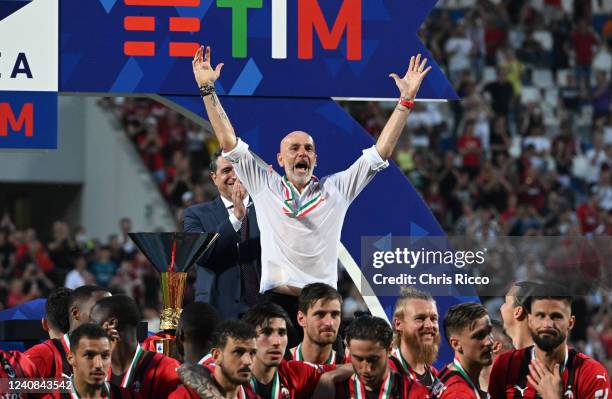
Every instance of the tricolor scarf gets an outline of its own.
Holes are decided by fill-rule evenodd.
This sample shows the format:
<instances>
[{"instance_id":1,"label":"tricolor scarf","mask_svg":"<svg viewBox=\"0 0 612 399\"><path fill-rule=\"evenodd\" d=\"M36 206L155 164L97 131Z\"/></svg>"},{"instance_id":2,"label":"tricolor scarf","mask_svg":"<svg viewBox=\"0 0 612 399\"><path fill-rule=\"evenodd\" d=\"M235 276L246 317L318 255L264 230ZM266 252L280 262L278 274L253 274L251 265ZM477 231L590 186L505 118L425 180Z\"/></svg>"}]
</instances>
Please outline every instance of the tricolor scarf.
<instances>
[{"instance_id":1,"label":"tricolor scarf","mask_svg":"<svg viewBox=\"0 0 612 399\"><path fill-rule=\"evenodd\" d=\"M278 369L276 369L273 378L273 382L271 395L270 399L277 399L281 398L280 393L281 395L281 385L280 378L278 373ZM251 376L250 384L254 392L259 395L257 388L259 384L255 376Z\"/></svg>"},{"instance_id":2,"label":"tricolor scarf","mask_svg":"<svg viewBox=\"0 0 612 399\"><path fill-rule=\"evenodd\" d=\"M131 385L133 377L135 373L136 368L142 356L144 355L145 351L138 344L133 358L128 369L125 374L123 378L120 387L127 388Z\"/></svg>"},{"instance_id":3,"label":"tricolor scarf","mask_svg":"<svg viewBox=\"0 0 612 399\"><path fill-rule=\"evenodd\" d=\"M291 351L292 352L293 360L300 361L304 361L304 359L302 351L302 346L301 342L298 346ZM328 358L323 364L328 365L335 365L336 363L336 352L332 349Z\"/></svg>"},{"instance_id":4,"label":"tricolor scarf","mask_svg":"<svg viewBox=\"0 0 612 399\"><path fill-rule=\"evenodd\" d=\"M66 351L66 353L70 352L70 343L69 334L67 333L63 335L61 339L62 344L64 347Z\"/></svg>"},{"instance_id":5,"label":"tricolor scarf","mask_svg":"<svg viewBox=\"0 0 612 399\"><path fill-rule=\"evenodd\" d=\"M481 398L479 386L475 384L461 365L461 364L457 358L455 358L453 362L453 366L458 373L467 381L469 385L473 390L476 398ZM488 399L489 395L487 394L486 398Z\"/></svg>"},{"instance_id":6,"label":"tricolor scarf","mask_svg":"<svg viewBox=\"0 0 612 399\"><path fill-rule=\"evenodd\" d=\"M349 394L351 399L366 399L365 387L359 378L357 374L353 374L350 379L348 384L349 388ZM391 399L391 395L395 376L392 370L388 369L385 377L381 384L377 398L380 399Z\"/></svg>"},{"instance_id":7,"label":"tricolor scarf","mask_svg":"<svg viewBox=\"0 0 612 399\"><path fill-rule=\"evenodd\" d=\"M284 199L284 204L282 209L285 214L292 218L301 218L318 207L324 200L320 192L312 199L301 206L298 207L296 203L296 199L299 195L297 190L289 180L284 175L282 179ZM313 176L311 181L316 182L317 178Z\"/></svg>"},{"instance_id":8,"label":"tricolor scarf","mask_svg":"<svg viewBox=\"0 0 612 399\"><path fill-rule=\"evenodd\" d=\"M399 361L402 366L404 372L410 379L414 381L418 381L418 376L416 372L408 363L403 356L401 352L400 348L395 348L392 355ZM432 372L430 366L426 365L425 368L426 373L430 373L434 386L437 378Z\"/></svg>"},{"instance_id":9,"label":"tricolor scarf","mask_svg":"<svg viewBox=\"0 0 612 399\"><path fill-rule=\"evenodd\" d=\"M71 399L80 399L80 396L76 389L76 386L72 377L71 380L71 386L70 395ZM109 384L110 383L106 382L103 385L103 392L102 396L106 398L111 398Z\"/></svg>"}]
</instances>

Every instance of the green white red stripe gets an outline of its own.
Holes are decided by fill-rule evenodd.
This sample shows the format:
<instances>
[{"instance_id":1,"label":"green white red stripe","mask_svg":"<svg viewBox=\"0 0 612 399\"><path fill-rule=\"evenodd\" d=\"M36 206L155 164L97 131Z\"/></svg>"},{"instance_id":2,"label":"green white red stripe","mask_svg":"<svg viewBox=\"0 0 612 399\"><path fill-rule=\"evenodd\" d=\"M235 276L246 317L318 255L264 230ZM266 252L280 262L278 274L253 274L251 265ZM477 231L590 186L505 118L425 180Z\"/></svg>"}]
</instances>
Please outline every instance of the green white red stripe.
<instances>
[{"instance_id":1,"label":"green white red stripe","mask_svg":"<svg viewBox=\"0 0 612 399\"><path fill-rule=\"evenodd\" d=\"M283 212L288 215L295 218L301 218L318 207L324 200L320 192L313 198L297 209L296 209L294 201L297 196L297 191L291 182L284 175L281 181L282 181L284 192L284 198Z\"/></svg>"},{"instance_id":2,"label":"green white red stripe","mask_svg":"<svg viewBox=\"0 0 612 399\"><path fill-rule=\"evenodd\" d=\"M408 375L410 379L415 380L416 380L415 372L412 369L403 356L400 348L396 348L393 352L393 356L400 361L401 364L403 369L404 373Z\"/></svg>"},{"instance_id":3,"label":"green white red stripe","mask_svg":"<svg viewBox=\"0 0 612 399\"><path fill-rule=\"evenodd\" d=\"M121 383L121 387L125 388L129 387L132 381L137 366L140 359L145 352L138 344L134 356L131 362L129 367L124 376Z\"/></svg>"},{"instance_id":4,"label":"green white red stripe","mask_svg":"<svg viewBox=\"0 0 612 399\"><path fill-rule=\"evenodd\" d=\"M351 378L349 382L349 386L350 396L351 399L366 399L365 388L363 384L360 380L356 372ZM389 369L387 369L387 373L379 389L378 399L390 399L392 390L394 377L394 373Z\"/></svg>"},{"instance_id":5,"label":"green white red stripe","mask_svg":"<svg viewBox=\"0 0 612 399\"><path fill-rule=\"evenodd\" d=\"M63 335L61 339L63 345L67 351L67 353L70 349L70 343L69 334L67 333Z\"/></svg>"},{"instance_id":6,"label":"green white red stripe","mask_svg":"<svg viewBox=\"0 0 612 399\"><path fill-rule=\"evenodd\" d=\"M297 347L292 350L293 359L297 361L304 361L304 357L302 351L302 343L300 343ZM329 365L335 365L336 363L336 353L332 348L330 354L327 360L322 364Z\"/></svg>"},{"instance_id":7,"label":"green white red stripe","mask_svg":"<svg viewBox=\"0 0 612 399\"><path fill-rule=\"evenodd\" d=\"M71 399L80 399L80 395L78 393L76 389L76 386L72 377L71 379L71 386L70 395ZM104 382L103 387L104 393L103 391L102 397L110 398L110 390L108 382Z\"/></svg>"},{"instance_id":8,"label":"green white red stripe","mask_svg":"<svg viewBox=\"0 0 612 399\"><path fill-rule=\"evenodd\" d=\"M273 384L270 399L281 399L280 392L280 378L278 373L278 369L276 369L273 378ZM253 391L259 395L257 388L258 386L258 382L254 375L253 377L252 375L250 383L253 390Z\"/></svg>"},{"instance_id":9,"label":"green white red stripe","mask_svg":"<svg viewBox=\"0 0 612 399\"><path fill-rule=\"evenodd\" d=\"M476 398L480 398L480 395L479 390L477 386L472 380L467 373L463 368L460 362L456 357L453 362L454 367L462 376L468 383L473 390Z\"/></svg>"}]
</instances>

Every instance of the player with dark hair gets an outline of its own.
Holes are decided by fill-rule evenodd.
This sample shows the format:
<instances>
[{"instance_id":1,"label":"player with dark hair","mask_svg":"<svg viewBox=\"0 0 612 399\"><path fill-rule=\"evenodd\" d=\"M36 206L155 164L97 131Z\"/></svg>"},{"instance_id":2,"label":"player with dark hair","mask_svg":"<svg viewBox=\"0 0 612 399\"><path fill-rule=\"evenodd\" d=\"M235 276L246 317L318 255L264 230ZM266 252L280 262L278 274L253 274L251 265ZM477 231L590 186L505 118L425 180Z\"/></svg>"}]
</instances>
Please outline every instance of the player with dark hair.
<instances>
[{"instance_id":1,"label":"player with dark hair","mask_svg":"<svg viewBox=\"0 0 612 399\"><path fill-rule=\"evenodd\" d=\"M111 295L107 289L90 285L75 288L67 299L64 289L59 289L52 293L46 303L46 310L52 311L48 314L48 323L56 324L57 330L67 328L66 332L59 337L55 337L32 347L25 352L26 356L34 363L42 378L57 378L70 377L73 373L67 358L70 348L69 332L75 329L81 324L88 322L91 308L98 299Z\"/></svg>"},{"instance_id":2,"label":"player with dark hair","mask_svg":"<svg viewBox=\"0 0 612 399\"><path fill-rule=\"evenodd\" d=\"M604 399L610 395L610 383L608 373L603 365L582 353L568 347L567 338L576 321L571 308L573 298L561 287L546 284L539 287L536 293L529 297L524 305L528 313L528 323L534 346L510 351L500 355L493 366L490 378L489 391L493 399L516 398L528 398L557 399L565 398Z\"/></svg>"},{"instance_id":3,"label":"player with dark hair","mask_svg":"<svg viewBox=\"0 0 612 399\"><path fill-rule=\"evenodd\" d=\"M511 338L506 334L503 325L503 323L498 320L491 320L492 325L493 345L492 355L494 364L497 357L501 354L514 349ZM481 371L479 380L481 389L488 392L489 381L492 365L489 366L485 366Z\"/></svg>"},{"instance_id":4,"label":"player with dark hair","mask_svg":"<svg viewBox=\"0 0 612 399\"><path fill-rule=\"evenodd\" d=\"M307 398L311 396L315 389L322 374L326 371L334 369L335 365L318 365L297 361L288 361L283 359L288 341L287 330L291 323L287 314L283 308L276 304L269 302L264 302L254 306L244 315L242 320L254 327L257 333L256 344L257 349L252 369L253 373L251 383L256 393L263 399L290 398Z\"/></svg>"},{"instance_id":5,"label":"player with dark hair","mask_svg":"<svg viewBox=\"0 0 612 399\"><path fill-rule=\"evenodd\" d=\"M218 323L218 317L214 307L208 303L202 302L194 302L185 306L181 314L176 331L176 335L178 350L179 354L183 357L183 362L197 363L203 365L210 361L212 357L210 350L212 346L213 333Z\"/></svg>"},{"instance_id":6,"label":"player with dark hair","mask_svg":"<svg viewBox=\"0 0 612 399\"><path fill-rule=\"evenodd\" d=\"M314 283L304 286L298 298L297 322L303 328L303 341L290 350L292 360L303 361L316 364L336 364L343 363L343 359L339 358L332 345L337 341L338 333L341 322L342 296L335 288L323 283Z\"/></svg>"},{"instance_id":7,"label":"player with dark hair","mask_svg":"<svg viewBox=\"0 0 612 399\"><path fill-rule=\"evenodd\" d=\"M402 290L394 306L393 319L393 328L395 333L394 344L395 348L392 355L399 363L401 367L396 370L411 379L415 379L430 390L436 380L437 370L431 366L436 359L440 345L439 320L436 303L431 294L408 286Z\"/></svg>"},{"instance_id":8,"label":"player with dark hair","mask_svg":"<svg viewBox=\"0 0 612 399\"><path fill-rule=\"evenodd\" d=\"M74 372L71 381L71 389L69 393L55 393L44 396L47 398L112 398L133 398L134 394L128 390L119 387L106 381L106 375L111 359L111 343L106 331L99 326L91 323L82 324L69 334L72 344L68 356L68 360Z\"/></svg>"},{"instance_id":9,"label":"player with dark hair","mask_svg":"<svg viewBox=\"0 0 612 399\"><path fill-rule=\"evenodd\" d=\"M340 399L351 398L361 398L365 399L380 398L398 399L403 398L425 399L429 397L427 389L417 381L397 372L391 364L398 361L390 358L392 349L393 335L392 329L386 321L380 318L367 315L355 318L347 328L346 333L346 339L351 356L351 362L355 372L346 381L336 384L336 398Z\"/></svg>"},{"instance_id":10,"label":"player with dark hair","mask_svg":"<svg viewBox=\"0 0 612 399\"><path fill-rule=\"evenodd\" d=\"M64 334L68 333L70 328L68 314L68 309L72 293L72 290L64 287L58 287L50 293L45 303L45 315L42 321L43 329L49 333L50 339L61 339Z\"/></svg>"},{"instance_id":11,"label":"player with dark hair","mask_svg":"<svg viewBox=\"0 0 612 399\"><path fill-rule=\"evenodd\" d=\"M533 345L533 341L529 331L528 322L527 311L524 305L525 301L537 288L540 284L529 281L521 281L513 284L505 296L505 301L500 308L500 312L502 317L503 325L507 335L511 337L514 348L519 349Z\"/></svg>"},{"instance_id":12,"label":"player with dark hair","mask_svg":"<svg viewBox=\"0 0 612 399\"><path fill-rule=\"evenodd\" d=\"M492 352L493 346L492 325L486 309L479 303L473 302L468 302L452 306L446 314L443 322L446 338L454 352L455 356L453 363L446 366L439 372L438 381L431 390L433 397L440 399L484 399L488 397L486 392L482 390L479 384L479 378L481 371L484 367L492 364Z\"/></svg>"},{"instance_id":13,"label":"player with dark hair","mask_svg":"<svg viewBox=\"0 0 612 399\"><path fill-rule=\"evenodd\" d=\"M141 318L139 308L133 299L125 295L117 295L99 300L91 310L90 319L107 331L116 331L118 336L110 338L117 339L112 352L110 381L120 386L138 393L143 397L167 397L178 385L180 381L176 372L179 363L174 359L142 349L137 340L137 326Z\"/></svg>"},{"instance_id":14,"label":"player with dark hair","mask_svg":"<svg viewBox=\"0 0 612 399\"><path fill-rule=\"evenodd\" d=\"M89 322L91 309L102 298L110 297L112 293L107 289L99 286L91 285L84 285L73 290L68 307L70 330L73 330L82 324Z\"/></svg>"},{"instance_id":15,"label":"player with dark hair","mask_svg":"<svg viewBox=\"0 0 612 399\"><path fill-rule=\"evenodd\" d=\"M256 334L254 328L245 322L230 319L220 322L213 333L211 356L215 362L205 366L190 364L185 364L178 370L184 384L178 388L170 395L170 399L222 398L232 398L243 399L258 398L250 385L253 361L256 351L255 342Z\"/></svg>"}]
</instances>

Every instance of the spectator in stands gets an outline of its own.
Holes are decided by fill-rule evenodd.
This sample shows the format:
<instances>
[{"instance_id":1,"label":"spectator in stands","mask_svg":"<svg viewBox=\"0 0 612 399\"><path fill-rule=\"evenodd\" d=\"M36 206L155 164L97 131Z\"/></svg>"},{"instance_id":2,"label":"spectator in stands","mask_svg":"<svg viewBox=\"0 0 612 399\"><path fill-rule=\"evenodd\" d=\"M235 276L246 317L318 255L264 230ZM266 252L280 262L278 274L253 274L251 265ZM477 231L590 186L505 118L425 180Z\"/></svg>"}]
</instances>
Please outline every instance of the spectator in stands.
<instances>
[{"instance_id":1,"label":"spectator in stands","mask_svg":"<svg viewBox=\"0 0 612 399\"><path fill-rule=\"evenodd\" d=\"M590 92L591 66L594 56L593 47L599 43L599 39L589 24L589 20L585 18L578 21L576 28L571 34L571 38L576 61L575 67L577 80L583 97L587 97Z\"/></svg>"},{"instance_id":2,"label":"spectator in stands","mask_svg":"<svg viewBox=\"0 0 612 399\"><path fill-rule=\"evenodd\" d=\"M120 233L119 238L123 254L122 253L122 258L127 258L131 259L137 251L135 245L129 237L128 233L132 232L132 222L130 218L124 217L119 220Z\"/></svg>"},{"instance_id":3,"label":"spectator in stands","mask_svg":"<svg viewBox=\"0 0 612 399\"><path fill-rule=\"evenodd\" d=\"M446 55L448 58L448 69L451 82L457 81L461 73L466 69L470 69L470 54L472 53L473 43L471 39L467 35L465 29L465 23L458 23L452 31L452 36L447 40L444 48Z\"/></svg>"},{"instance_id":4,"label":"spectator in stands","mask_svg":"<svg viewBox=\"0 0 612 399\"><path fill-rule=\"evenodd\" d=\"M98 248L98 253L97 260L92 263L91 269L96 279L96 283L104 287L107 287L111 279L115 273L117 269L117 265L112 261L111 256L110 248L106 245Z\"/></svg>"},{"instance_id":5,"label":"spectator in stands","mask_svg":"<svg viewBox=\"0 0 612 399\"><path fill-rule=\"evenodd\" d=\"M474 119L470 119L465 122L463 134L458 141L458 148L462 158L462 168L466 171L470 178L475 178L479 172L482 155L482 144L479 138L474 135L474 130L476 121Z\"/></svg>"},{"instance_id":6,"label":"spectator in stands","mask_svg":"<svg viewBox=\"0 0 612 399\"><path fill-rule=\"evenodd\" d=\"M70 289L75 289L81 286L86 285L95 284L95 279L94 275L87 270L87 259L83 256L79 256L75 262L75 268L67 274L66 279L64 286Z\"/></svg>"}]
</instances>

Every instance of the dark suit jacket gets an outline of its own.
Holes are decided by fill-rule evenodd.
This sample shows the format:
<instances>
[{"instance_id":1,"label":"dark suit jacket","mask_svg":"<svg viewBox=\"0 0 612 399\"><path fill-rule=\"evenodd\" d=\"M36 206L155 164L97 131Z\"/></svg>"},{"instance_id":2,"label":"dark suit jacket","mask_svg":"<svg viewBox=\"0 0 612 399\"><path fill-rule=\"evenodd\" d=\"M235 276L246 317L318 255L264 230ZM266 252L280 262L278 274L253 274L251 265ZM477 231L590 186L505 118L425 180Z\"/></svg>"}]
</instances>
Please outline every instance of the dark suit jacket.
<instances>
[{"instance_id":1,"label":"dark suit jacket","mask_svg":"<svg viewBox=\"0 0 612 399\"><path fill-rule=\"evenodd\" d=\"M234 318L246 311L247 307L242 298L240 268L240 261L251 263L259 272L259 276L261 271L260 256L259 231L256 218L255 209L251 203L248 211L249 239L244 242L240 243L240 233L235 231L230 221L229 214L220 196L212 201L191 206L184 211L184 232L218 232L220 235L212 248L201 257L197 264L196 301L208 302L216 308L221 319Z\"/></svg>"}]
</instances>

